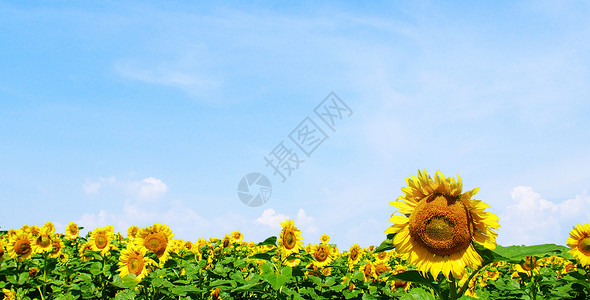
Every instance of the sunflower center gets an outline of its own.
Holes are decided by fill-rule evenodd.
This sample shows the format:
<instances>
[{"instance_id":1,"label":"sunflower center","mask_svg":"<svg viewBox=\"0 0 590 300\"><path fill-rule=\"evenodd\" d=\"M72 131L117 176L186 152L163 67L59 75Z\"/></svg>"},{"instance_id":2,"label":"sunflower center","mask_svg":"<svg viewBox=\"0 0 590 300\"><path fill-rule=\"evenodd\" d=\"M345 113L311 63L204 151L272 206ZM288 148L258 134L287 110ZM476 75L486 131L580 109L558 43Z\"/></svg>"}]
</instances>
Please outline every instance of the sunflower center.
<instances>
[{"instance_id":1,"label":"sunflower center","mask_svg":"<svg viewBox=\"0 0 590 300\"><path fill-rule=\"evenodd\" d=\"M130 273L134 273L137 276L139 276L144 266L143 260L140 260L140 259L136 257L133 257L129 259L128 265L128 269Z\"/></svg>"},{"instance_id":2,"label":"sunflower center","mask_svg":"<svg viewBox=\"0 0 590 300\"><path fill-rule=\"evenodd\" d=\"M590 255L590 237L585 237L579 242L578 246L579 250L585 254L586 255Z\"/></svg>"},{"instance_id":3,"label":"sunflower center","mask_svg":"<svg viewBox=\"0 0 590 300\"><path fill-rule=\"evenodd\" d=\"M37 241L39 246L42 248L46 248L50 246L51 244L51 240L49 236L47 235L42 235L40 236L39 236Z\"/></svg>"},{"instance_id":4,"label":"sunflower center","mask_svg":"<svg viewBox=\"0 0 590 300\"><path fill-rule=\"evenodd\" d=\"M165 239L161 234L157 233L152 233L145 238L144 246L150 250L156 253L159 257L165 253L167 243Z\"/></svg>"},{"instance_id":5,"label":"sunflower center","mask_svg":"<svg viewBox=\"0 0 590 300\"><path fill-rule=\"evenodd\" d=\"M30 244L28 241L24 240L19 240L18 242L17 240L15 247L15 251L17 255L27 255L31 250L32 249Z\"/></svg>"},{"instance_id":6,"label":"sunflower center","mask_svg":"<svg viewBox=\"0 0 590 300\"><path fill-rule=\"evenodd\" d=\"M371 276L372 270L372 266L370 265L366 265L363 271L365 272L363 272L366 278L369 278Z\"/></svg>"},{"instance_id":7,"label":"sunflower center","mask_svg":"<svg viewBox=\"0 0 590 300\"><path fill-rule=\"evenodd\" d=\"M284 247L289 250L293 249L296 245L296 242L297 240L293 232L292 231L288 231L284 233L283 240Z\"/></svg>"},{"instance_id":8,"label":"sunflower center","mask_svg":"<svg viewBox=\"0 0 590 300\"><path fill-rule=\"evenodd\" d=\"M430 219L424 230L425 235L429 238L436 241L442 241L451 240L453 236L454 230L455 225L444 217L435 217Z\"/></svg>"},{"instance_id":9,"label":"sunflower center","mask_svg":"<svg viewBox=\"0 0 590 300\"><path fill-rule=\"evenodd\" d=\"M326 249L322 248L320 248L315 254L314 256L318 262L323 262L328 258L328 254Z\"/></svg>"},{"instance_id":10,"label":"sunflower center","mask_svg":"<svg viewBox=\"0 0 590 300\"><path fill-rule=\"evenodd\" d=\"M96 237L95 243L97 247L97 248L102 249L106 247L108 243L108 242L107 238L103 235L100 235Z\"/></svg>"},{"instance_id":11,"label":"sunflower center","mask_svg":"<svg viewBox=\"0 0 590 300\"><path fill-rule=\"evenodd\" d=\"M51 253L51 254L55 254L54 255L58 253L61 249L60 244L58 243L54 243L53 245L53 249Z\"/></svg>"},{"instance_id":12,"label":"sunflower center","mask_svg":"<svg viewBox=\"0 0 590 300\"><path fill-rule=\"evenodd\" d=\"M350 257L353 261L357 259L359 255L359 253L357 249L353 249L350 254Z\"/></svg>"},{"instance_id":13,"label":"sunflower center","mask_svg":"<svg viewBox=\"0 0 590 300\"><path fill-rule=\"evenodd\" d=\"M467 248L471 243L473 232L473 223L469 213L461 201L457 201L457 197L441 194L434 194L429 197L420 201L410 216L409 225L410 234L413 240L432 253L439 255L450 255L461 251Z\"/></svg>"}]
</instances>

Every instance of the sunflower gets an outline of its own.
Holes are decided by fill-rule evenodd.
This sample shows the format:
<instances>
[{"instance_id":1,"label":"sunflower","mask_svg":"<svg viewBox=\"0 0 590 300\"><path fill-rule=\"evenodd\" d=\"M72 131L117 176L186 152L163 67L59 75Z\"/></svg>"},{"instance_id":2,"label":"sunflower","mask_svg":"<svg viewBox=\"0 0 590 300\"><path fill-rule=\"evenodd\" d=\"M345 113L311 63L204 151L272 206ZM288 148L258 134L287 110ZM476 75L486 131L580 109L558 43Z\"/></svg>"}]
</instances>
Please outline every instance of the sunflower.
<instances>
[{"instance_id":1,"label":"sunflower","mask_svg":"<svg viewBox=\"0 0 590 300\"><path fill-rule=\"evenodd\" d=\"M79 255L83 262L86 262L91 260L94 258L92 254L86 252L88 251L92 251L92 246L90 242L91 241L89 241L84 244L78 249Z\"/></svg>"},{"instance_id":2,"label":"sunflower","mask_svg":"<svg viewBox=\"0 0 590 300\"><path fill-rule=\"evenodd\" d=\"M231 238L231 240L230 240L232 244L234 243L238 243L242 242L243 238L243 234L240 232L236 230L237 231L233 231L230 236Z\"/></svg>"},{"instance_id":3,"label":"sunflower","mask_svg":"<svg viewBox=\"0 0 590 300\"><path fill-rule=\"evenodd\" d=\"M367 263L361 266L360 269L360 270L363 274L363 279L365 282L373 279L375 275L374 266L371 262L367 262Z\"/></svg>"},{"instance_id":4,"label":"sunflower","mask_svg":"<svg viewBox=\"0 0 590 300\"><path fill-rule=\"evenodd\" d=\"M65 238L70 240L74 240L78 238L79 234L79 228L77 224L73 222L70 222L67 226L65 230Z\"/></svg>"},{"instance_id":5,"label":"sunflower","mask_svg":"<svg viewBox=\"0 0 590 300\"><path fill-rule=\"evenodd\" d=\"M583 225L579 224L570 230L570 235L567 239L567 245L572 249L568 252L573 255L576 259L582 266L586 266L590 265L590 222Z\"/></svg>"},{"instance_id":6,"label":"sunflower","mask_svg":"<svg viewBox=\"0 0 590 300\"><path fill-rule=\"evenodd\" d=\"M38 225L33 225L32 227L28 228L28 232L30 232L35 239L40 233L41 229ZM26 224L25 226L27 226Z\"/></svg>"},{"instance_id":7,"label":"sunflower","mask_svg":"<svg viewBox=\"0 0 590 300\"><path fill-rule=\"evenodd\" d=\"M34 239L34 243L36 250L36 252L40 253L47 252L51 252L52 250L52 245L51 228L49 227L42 227L39 232L37 236Z\"/></svg>"},{"instance_id":8,"label":"sunflower","mask_svg":"<svg viewBox=\"0 0 590 300\"><path fill-rule=\"evenodd\" d=\"M329 245L327 244L320 244L312 247L310 254L314 257L315 261L313 261L313 265L319 267L317 268L323 267L329 265L332 261L334 257L337 250Z\"/></svg>"},{"instance_id":9,"label":"sunflower","mask_svg":"<svg viewBox=\"0 0 590 300\"><path fill-rule=\"evenodd\" d=\"M46 222L43 226L43 228L45 228L50 232L48 233L53 234L55 231L55 225L51 222Z\"/></svg>"},{"instance_id":10,"label":"sunflower","mask_svg":"<svg viewBox=\"0 0 590 300\"><path fill-rule=\"evenodd\" d=\"M380 279L381 274L391 271L391 268L387 262L383 261L379 261L374 264L374 268L375 276L376 279ZM385 277L381 279L384 281L387 281L387 277Z\"/></svg>"},{"instance_id":11,"label":"sunflower","mask_svg":"<svg viewBox=\"0 0 590 300\"><path fill-rule=\"evenodd\" d=\"M19 230L12 236L10 238L7 248L8 255L13 258L17 258L21 260L30 258L35 251L33 238L31 234Z\"/></svg>"},{"instance_id":12,"label":"sunflower","mask_svg":"<svg viewBox=\"0 0 590 300\"><path fill-rule=\"evenodd\" d=\"M4 242L2 238L0 238L0 259L1 261L3 257L5 253L5 251Z\"/></svg>"},{"instance_id":13,"label":"sunflower","mask_svg":"<svg viewBox=\"0 0 590 300\"><path fill-rule=\"evenodd\" d=\"M351 246L349 250L348 261L349 269L351 269L352 271L353 266L359 262L361 258L361 249L359 245L357 244L355 244Z\"/></svg>"},{"instance_id":14,"label":"sunflower","mask_svg":"<svg viewBox=\"0 0 590 300\"><path fill-rule=\"evenodd\" d=\"M139 233L140 229L140 228L134 225L132 226L130 226L127 231L127 235L128 239L132 240L136 238Z\"/></svg>"},{"instance_id":15,"label":"sunflower","mask_svg":"<svg viewBox=\"0 0 590 300\"><path fill-rule=\"evenodd\" d=\"M183 245L183 249L187 252L189 252L194 253L195 249L194 245L192 241L185 241Z\"/></svg>"},{"instance_id":16,"label":"sunflower","mask_svg":"<svg viewBox=\"0 0 590 300\"><path fill-rule=\"evenodd\" d=\"M327 244L329 242L330 238L327 234L323 234L320 238L322 244Z\"/></svg>"},{"instance_id":17,"label":"sunflower","mask_svg":"<svg viewBox=\"0 0 590 300\"><path fill-rule=\"evenodd\" d=\"M220 295L220 291L219 288L213 288L215 289L211 290L210 299L213 300L220 300L222 299Z\"/></svg>"},{"instance_id":18,"label":"sunflower","mask_svg":"<svg viewBox=\"0 0 590 300\"><path fill-rule=\"evenodd\" d=\"M156 263L146 256L148 249L140 245L137 245L133 243L128 243L126 248L121 251L118 263L120 267L118 270L120 274L118 275L122 278L131 273L135 274L138 281L141 281L141 279L148 275L150 271L150 267Z\"/></svg>"},{"instance_id":19,"label":"sunflower","mask_svg":"<svg viewBox=\"0 0 590 300\"><path fill-rule=\"evenodd\" d=\"M15 291L11 289L10 290L2 288L4 289L2 289L4 296L3 300L15 300L17 295Z\"/></svg>"},{"instance_id":20,"label":"sunflower","mask_svg":"<svg viewBox=\"0 0 590 300\"><path fill-rule=\"evenodd\" d=\"M373 255L377 262L385 262L389 261L389 260L391 256L390 252L386 251L382 251L384 252L381 252L374 254Z\"/></svg>"},{"instance_id":21,"label":"sunflower","mask_svg":"<svg viewBox=\"0 0 590 300\"><path fill-rule=\"evenodd\" d=\"M112 226L109 225L102 228L98 228L93 231L92 232L88 241L92 250L98 252L103 256L110 254L110 250L114 248L112 241L114 238L114 230Z\"/></svg>"},{"instance_id":22,"label":"sunflower","mask_svg":"<svg viewBox=\"0 0 590 300\"><path fill-rule=\"evenodd\" d=\"M159 260L161 267L170 257L169 242L174 235L172 233L170 229L167 225L160 223L155 223L153 226L144 228L140 230L135 240L134 240L136 244L145 246L149 250L154 252L157 256Z\"/></svg>"},{"instance_id":23,"label":"sunflower","mask_svg":"<svg viewBox=\"0 0 590 300\"><path fill-rule=\"evenodd\" d=\"M278 241L278 246L280 250L284 252L287 257L293 253L298 253L301 248L303 238L301 236L301 231L294 226L294 220L287 219L286 221L280 224L283 228L280 234Z\"/></svg>"},{"instance_id":24,"label":"sunflower","mask_svg":"<svg viewBox=\"0 0 590 300\"><path fill-rule=\"evenodd\" d=\"M482 259L471 243L476 242L491 250L495 249L497 233L491 230L499 227L497 216L492 213L483 211L490 206L479 200L471 200L472 196L477 192L478 188L462 193L461 177L457 181L452 177L447 178L437 170L434 180L425 172L418 171L418 177L405 178L408 186L401 189L406 194L390 204L398 209L404 216L392 215L389 221L395 223L384 232L395 235L393 242L398 253L403 254L410 264L415 264L418 270L424 273L430 272L435 279L441 272L450 280L450 273L455 278L461 279L466 266L475 268L481 265Z\"/></svg>"},{"instance_id":25,"label":"sunflower","mask_svg":"<svg viewBox=\"0 0 590 300\"><path fill-rule=\"evenodd\" d=\"M49 257L54 258L59 258L61 254L63 247L64 249L64 244L61 239L57 238L53 238L52 241L52 249L50 253L49 252Z\"/></svg>"}]
</instances>

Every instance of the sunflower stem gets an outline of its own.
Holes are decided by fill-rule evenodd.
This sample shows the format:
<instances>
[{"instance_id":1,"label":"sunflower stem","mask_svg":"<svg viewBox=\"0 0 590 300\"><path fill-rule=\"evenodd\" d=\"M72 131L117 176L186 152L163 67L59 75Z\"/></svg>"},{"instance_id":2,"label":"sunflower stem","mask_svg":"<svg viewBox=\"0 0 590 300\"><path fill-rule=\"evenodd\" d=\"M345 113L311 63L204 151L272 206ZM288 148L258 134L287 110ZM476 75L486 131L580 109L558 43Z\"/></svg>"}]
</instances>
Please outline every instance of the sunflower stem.
<instances>
[{"instance_id":1,"label":"sunflower stem","mask_svg":"<svg viewBox=\"0 0 590 300\"><path fill-rule=\"evenodd\" d=\"M450 300L454 300L458 298L457 295L457 288L454 276L451 273L450 275L450 291L449 298Z\"/></svg>"},{"instance_id":2,"label":"sunflower stem","mask_svg":"<svg viewBox=\"0 0 590 300\"><path fill-rule=\"evenodd\" d=\"M531 275L530 280L531 278L531 283L532 299L535 300L536 300L537 289L535 279L534 273L535 263L533 259L534 256L532 254L530 257L530 269Z\"/></svg>"},{"instance_id":3,"label":"sunflower stem","mask_svg":"<svg viewBox=\"0 0 590 300\"><path fill-rule=\"evenodd\" d=\"M43 287L43 292L41 295L42 299L45 294L46 294L47 276L46 277L47 273L47 252L44 251L43 253L44 263L44 270Z\"/></svg>"}]
</instances>

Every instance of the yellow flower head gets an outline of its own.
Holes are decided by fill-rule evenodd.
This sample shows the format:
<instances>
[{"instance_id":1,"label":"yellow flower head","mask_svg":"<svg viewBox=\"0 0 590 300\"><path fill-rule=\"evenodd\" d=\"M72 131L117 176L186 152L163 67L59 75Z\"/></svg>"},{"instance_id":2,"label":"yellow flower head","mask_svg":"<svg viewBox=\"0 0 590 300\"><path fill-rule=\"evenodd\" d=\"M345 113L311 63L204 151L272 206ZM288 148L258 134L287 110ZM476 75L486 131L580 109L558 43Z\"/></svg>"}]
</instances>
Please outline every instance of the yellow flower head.
<instances>
[{"instance_id":1,"label":"yellow flower head","mask_svg":"<svg viewBox=\"0 0 590 300\"><path fill-rule=\"evenodd\" d=\"M329 242L330 238L327 234L323 234L320 239L321 241L321 243L326 244Z\"/></svg>"},{"instance_id":2,"label":"yellow flower head","mask_svg":"<svg viewBox=\"0 0 590 300\"><path fill-rule=\"evenodd\" d=\"M154 252L157 256L159 260L161 266L170 258L170 254L169 243L173 236L174 236L168 226L164 224L160 223L156 223L152 226L141 229L138 235L134 241L137 245L142 245L149 250Z\"/></svg>"},{"instance_id":3,"label":"yellow flower head","mask_svg":"<svg viewBox=\"0 0 590 300\"><path fill-rule=\"evenodd\" d=\"M127 235L128 239L132 240L136 238L139 233L140 229L140 228L134 225L132 226L130 226L127 231Z\"/></svg>"},{"instance_id":4,"label":"yellow flower head","mask_svg":"<svg viewBox=\"0 0 590 300\"><path fill-rule=\"evenodd\" d=\"M50 253L49 252L49 257L53 258L57 258L60 257L63 247L64 249L64 244L61 239L55 237L53 238L52 239L52 249Z\"/></svg>"},{"instance_id":5,"label":"yellow flower head","mask_svg":"<svg viewBox=\"0 0 590 300\"><path fill-rule=\"evenodd\" d=\"M2 289L4 296L3 300L16 300L16 293L15 291L11 289L12 290L4 289L4 288Z\"/></svg>"},{"instance_id":6,"label":"yellow flower head","mask_svg":"<svg viewBox=\"0 0 590 300\"><path fill-rule=\"evenodd\" d=\"M65 235L66 239L73 240L77 239L79 235L79 228L77 224L73 222L70 222L66 228L65 231Z\"/></svg>"},{"instance_id":7,"label":"yellow flower head","mask_svg":"<svg viewBox=\"0 0 590 300\"><path fill-rule=\"evenodd\" d=\"M294 226L294 220L287 219L284 223L280 223L283 228L280 234L278 241L278 246L281 252L285 252L285 256L288 256L293 253L297 253L301 250L301 245L303 244L300 230Z\"/></svg>"},{"instance_id":8,"label":"yellow flower head","mask_svg":"<svg viewBox=\"0 0 590 300\"><path fill-rule=\"evenodd\" d=\"M18 230L14 235L10 237L9 242L7 246L7 251L9 256L13 258L17 258L20 260L29 259L35 251L34 246L34 242L33 238L31 234Z\"/></svg>"},{"instance_id":9,"label":"yellow flower head","mask_svg":"<svg viewBox=\"0 0 590 300\"><path fill-rule=\"evenodd\" d=\"M118 270L120 274L118 275L122 278L131 273L135 275L138 281L141 281L141 279L148 275L152 266L156 264L153 260L146 256L148 249L140 245L137 245L133 243L128 243L126 248L122 250L120 255L118 264L120 267Z\"/></svg>"},{"instance_id":10,"label":"yellow flower head","mask_svg":"<svg viewBox=\"0 0 590 300\"><path fill-rule=\"evenodd\" d=\"M330 264L334 258L337 251L336 248L332 247L327 244L320 244L312 247L310 254L314 257L313 265L319 268L330 265Z\"/></svg>"},{"instance_id":11,"label":"yellow flower head","mask_svg":"<svg viewBox=\"0 0 590 300\"><path fill-rule=\"evenodd\" d=\"M409 263L416 265L418 270L424 273L430 272L435 279L441 272L449 279L451 274L456 278L461 278L465 271L466 266L475 268L481 265L482 259L471 243L476 242L489 249L495 249L497 233L493 231L499 227L497 216L492 213L483 211L490 206L479 200L472 200L471 197L477 192L478 188L462 193L462 183L460 177L456 180L452 177L447 178L437 170L434 180L424 171L418 173L418 177L405 178L408 186L401 188L405 195L390 203L403 215L392 215L389 221L395 223L384 232L395 235L393 242L398 252L408 259Z\"/></svg>"},{"instance_id":12,"label":"yellow flower head","mask_svg":"<svg viewBox=\"0 0 590 300\"><path fill-rule=\"evenodd\" d=\"M35 248L38 253L47 252L51 252L52 250L52 245L51 228L49 227L45 227L45 226L41 228L38 234L34 239L35 245L34 243Z\"/></svg>"},{"instance_id":13,"label":"yellow flower head","mask_svg":"<svg viewBox=\"0 0 590 300\"><path fill-rule=\"evenodd\" d=\"M240 232L236 230L231 233L231 238L230 242L233 244L234 243L238 243L242 242L243 238L243 234Z\"/></svg>"},{"instance_id":14,"label":"yellow flower head","mask_svg":"<svg viewBox=\"0 0 590 300\"><path fill-rule=\"evenodd\" d=\"M220 291L219 288L215 288L211 291L210 298L212 300L220 300L222 299L220 295Z\"/></svg>"},{"instance_id":15,"label":"yellow flower head","mask_svg":"<svg viewBox=\"0 0 590 300\"><path fill-rule=\"evenodd\" d=\"M570 231L570 235L567 239L567 245L572 249L568 252L573 255L582 266L586 266L590 265L590 224L588 223L582 225L580 224L574 227Z\"/></svg>"},{"instance_id":16,"label":"yellow flower head","mask_svg":"<svg viewBox=\"0 0 590 300\"><path fill-rule=\"evenodd\" d=\"M359 262L361 258L362 252L360 245L356 244L355 244L350 247L348 257L348 261L349 269L351 269L352 271L353 266Z\"/></svg>"},{"instance_id":17,"label":"yellow flower head","mask_svg":"<svg viewBox=\"0 0 590 300\"><path fill-rule=\"evenodd\" d=\"M103 256L108 255L111 249L115 247L112 243L114 236L114 230L112 226L109 225L102 228L98 228L91 233L90 238L87 242L90 244L91 250L98 252Z\"/></svg>"},{"instance_id":18,"label":"yellow flower head","mask_svg":"<svg viewBox=\"0 0 590 300\"><path fill-rule=\"evenodd\" d=\"M46 228L48 230L49 234L53 234L55 231L55 225L51 222L46 222L43 226L43 228Z\"/></svg>"}]
</instances>

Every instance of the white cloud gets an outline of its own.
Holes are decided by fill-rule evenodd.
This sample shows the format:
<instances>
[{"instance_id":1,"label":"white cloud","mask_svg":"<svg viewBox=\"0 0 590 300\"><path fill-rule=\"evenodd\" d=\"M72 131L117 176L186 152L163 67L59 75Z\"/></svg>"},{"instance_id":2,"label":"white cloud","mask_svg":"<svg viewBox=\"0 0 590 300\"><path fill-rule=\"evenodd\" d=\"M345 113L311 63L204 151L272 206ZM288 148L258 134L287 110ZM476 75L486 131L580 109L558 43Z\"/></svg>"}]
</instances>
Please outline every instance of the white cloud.
<instances>
[{"instance_id":1,"label":"white cloud","mask_svg":"<svg viewBox=\"0 0 590 300\"><path fill-rule=\"evenodd\" d=\"M288 217L284 215L280 214L276 214L275 210L271 208L264 210L262 216L257 219L256 223L269 226L270 227L274 230L279 230L281 227L280 223L285 221Z\"/></svg>"},{"instance_id":2,"label":"white cloud","mask_svg":"<svg viewBox=\"0 0 590 300\"><path fill-rule=\"evenodd\" d=\"M98 181L91 182L93 181L87 180L82 186L83 191L87 194L98 194L99 190L103 187L109 185L113 185L116 181L116 177L112 176L107 178L100 177Z\"/></svg>"},{"instance_id":3,"label":"white cloud","mask_svg":"<svg viewBox=\"0 0 590 300\"><path fill-rule=\"evenodd\" d=\"M174 65L167 63L161 63L155 67L143 67L130 62L119 62L114 67L120 76L132 80L152 84L167 86L180 89L190 95L195 96L201 95L205 91L213 90L220 86L219 82L205 78L193 70L187 69L179 65Z\"/></svg>"},{"instance_id":4,"label":"white cloud","mask_svg":"<svg viewBox=\"0 0 590 300\"><path fill-rule=\"evenodd\" d=\"M255 223L268 226L272 229L276 231L281 230L281 225L279 224L287 219L294 219L295 225L298 228L304 233L313 234L317 233L318 229L314 225L314 218L307 215L304 209L299 209L296 218L291 218L285 215L281 214L277 214L275 210L271 208L264 210L264 211L261 217L257 218Z\"/></svg>"},{"instance_id":5,"label":"white cloud","mask_svg":"<svg viewBox=\"0 0 590 300\"><path fill-rule=\"evenodd\" d=\"M145 198L152 198L159 197L165 194L169 190L166 184L160 180L153 177L149 177L138 183L132 183L133 186L138 185L138 189L137 191L139 196Z\"/></svg>"},{"instance_id":6,"label":"white cloud","mask_svg":"<svg viewBox=\"0 0 590 300\"><path fill-rule=\"evenodd\" d=\"M570 229L577 224L584 223L590 218L590 197L583 193L560 203L556 203L544 199L529 186L517 186L510 192L514 203L508 206L500 217L500 225L498 243L504 245L518 245L522 244L529 245L548 243L564 244Z\"/></svg>"}]
</instances>

